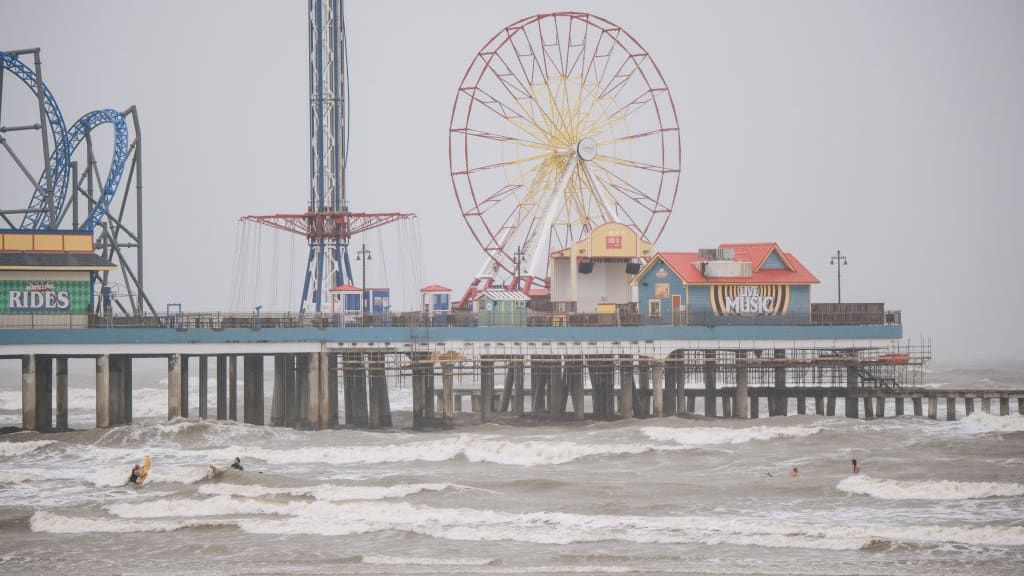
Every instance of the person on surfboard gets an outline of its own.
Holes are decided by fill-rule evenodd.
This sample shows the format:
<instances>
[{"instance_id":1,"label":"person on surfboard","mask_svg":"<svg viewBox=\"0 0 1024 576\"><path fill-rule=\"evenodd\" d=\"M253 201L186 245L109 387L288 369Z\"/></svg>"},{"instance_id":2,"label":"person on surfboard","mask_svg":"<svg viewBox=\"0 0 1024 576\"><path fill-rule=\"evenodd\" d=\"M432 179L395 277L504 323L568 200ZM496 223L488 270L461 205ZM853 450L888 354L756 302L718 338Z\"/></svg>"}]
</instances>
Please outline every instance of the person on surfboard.
<instances>
[{"instance_id":1,"label":"person on surfboard","mask_svg":"<svg viewBox=\"0 0 1024 576\"><path fill-rule=\"evenodd\" d=\"M243 471L244 469L240 462L240 458L236 457L231 465L231 468L236 470Z\"/></svg>"},{"instance_id":2,"label":"person on surfboard","mask_svg":"<svg viewBox=\"0 0 1024 576\"><path fill-rule=\"evenodd\" d=\"M152 462L151 456L146 456L143 464L137 464L133 466L128 482L140 486L142 486L147 478Z\"/></svg>"}]
</instances>

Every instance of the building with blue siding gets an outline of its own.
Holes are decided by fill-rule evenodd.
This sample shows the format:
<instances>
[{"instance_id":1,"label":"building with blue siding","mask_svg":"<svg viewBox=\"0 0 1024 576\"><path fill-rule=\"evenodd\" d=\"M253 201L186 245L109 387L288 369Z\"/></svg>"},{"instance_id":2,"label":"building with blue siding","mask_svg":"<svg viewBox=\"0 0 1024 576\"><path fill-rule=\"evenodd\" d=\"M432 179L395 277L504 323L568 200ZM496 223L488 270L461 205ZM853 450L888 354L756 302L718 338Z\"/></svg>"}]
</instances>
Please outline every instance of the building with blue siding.
<instances>
[{"instance_id":1,"label":"building with blue siding","mask_svg":"<svg viewBox=\"0 0 1024 576\"><path fill-rule=\"evenodd\" d=\"M645 324L705 324L807 324L811 321L810 287L820 282L794 255L785 252L775 243L751 243L747 244L723 244L716 248L690 252L658 252L632 280L637 289L639 312Z\"/></svg>"}]
</instances>

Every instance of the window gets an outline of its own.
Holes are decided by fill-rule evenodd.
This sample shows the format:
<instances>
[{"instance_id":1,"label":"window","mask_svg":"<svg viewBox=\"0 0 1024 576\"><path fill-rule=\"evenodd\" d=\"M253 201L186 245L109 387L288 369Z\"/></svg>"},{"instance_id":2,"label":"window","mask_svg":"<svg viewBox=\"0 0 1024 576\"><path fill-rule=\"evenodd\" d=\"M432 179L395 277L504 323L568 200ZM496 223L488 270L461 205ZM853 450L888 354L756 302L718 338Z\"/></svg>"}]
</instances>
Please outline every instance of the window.
<instances>
[{"instance_id":1,"label":"window","mask_svg":"<svg viewBox=\"0 0 1024 576\"><path fill-rule=\"evenodd\" d=\"M650 299L649 302L649 317L654 318L661 318L661 299Z\"/></svg>"}]
</instances>

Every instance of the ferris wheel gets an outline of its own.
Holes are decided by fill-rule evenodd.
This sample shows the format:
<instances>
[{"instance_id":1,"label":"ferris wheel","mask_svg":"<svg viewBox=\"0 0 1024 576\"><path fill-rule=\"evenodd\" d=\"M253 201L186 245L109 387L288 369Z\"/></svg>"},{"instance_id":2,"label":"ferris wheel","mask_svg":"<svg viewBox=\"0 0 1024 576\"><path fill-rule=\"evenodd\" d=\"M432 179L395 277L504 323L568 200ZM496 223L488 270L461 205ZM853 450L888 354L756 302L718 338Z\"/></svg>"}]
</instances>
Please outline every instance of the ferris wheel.
<instances>
[{"instance_id":1,"label":"ferris wheel","mask_svg":"<svg viewBox=\"0 0 1024 576\"><path fill-rule=\"evenodd\" d=\"M452 111L449 136L450 174L461 213L487 257L474 282L506 272L517 286L546 283L549 253L572 245L602 223L615 222L631 226L645 241L655 242L665 228L677 194L681 162L680 134L672 97L654 60L631 34L609 21L587 13L565 12L535 15L518 21L496 33L472 60L459 87Z\"/></svg>"}]
</instances>

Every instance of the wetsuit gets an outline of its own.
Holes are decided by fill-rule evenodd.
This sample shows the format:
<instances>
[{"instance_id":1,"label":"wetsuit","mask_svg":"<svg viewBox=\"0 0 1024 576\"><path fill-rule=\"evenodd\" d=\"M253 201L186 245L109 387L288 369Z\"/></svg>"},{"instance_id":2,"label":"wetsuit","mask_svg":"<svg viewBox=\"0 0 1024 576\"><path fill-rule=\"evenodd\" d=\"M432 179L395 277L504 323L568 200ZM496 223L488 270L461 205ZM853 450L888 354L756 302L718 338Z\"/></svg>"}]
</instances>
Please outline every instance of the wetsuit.
<instances>
[{"instance_id":1,"label":"wetsuit","mask_svg":"<svg viewBox=\"0 0 1024 576\"><path fill-rule=\"evenodd\" d=\"M129 481L131 483L137 483L137 481L139 477L138 472L134 469L133 469L130 476Z\"/></svg>"},{"instance_id":2,"label":"wetsuit","mask_svg":"<svg viewBox=\"0 0 1024 576\"><path fill-rule=\"evenodd\" d=\"M244 470L244 469L240 463L236 462L231 465L231 469L235 469L240 471Z\"/></svg>"}]
</instances>

